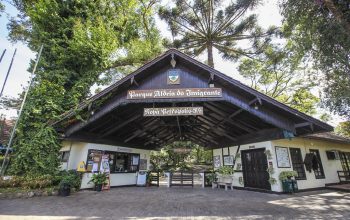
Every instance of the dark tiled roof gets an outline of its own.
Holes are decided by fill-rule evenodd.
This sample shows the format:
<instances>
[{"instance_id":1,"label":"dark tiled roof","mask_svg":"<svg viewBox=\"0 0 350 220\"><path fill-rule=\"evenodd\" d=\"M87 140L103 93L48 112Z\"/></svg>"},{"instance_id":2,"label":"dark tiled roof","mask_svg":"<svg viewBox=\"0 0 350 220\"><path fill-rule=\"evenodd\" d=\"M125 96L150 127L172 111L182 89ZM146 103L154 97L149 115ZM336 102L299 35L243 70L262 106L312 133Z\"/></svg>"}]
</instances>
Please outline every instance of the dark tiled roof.
<instances>
[{"instance_id":1,"label":"dark tiled roof","mask_svg":"<svg viewBox=\"0 0 350 220\"><path fill-rule=\"evenodd\" d=\"M346 143L350 144L350 139L349 137L345 137L340 135L338 135L332 132L325 132L321 133L317 133L304 136L306 138L313 139L324 140L334 142L342 143Z\"/></svg>"},{"instance_id":2,"label":"dark tiled roof","mask_svg":"<svg viewBox=\"0 0 350 220\"><path fill-rule=\"evenodd\" d=\"M0 142L2 145L6 145L8 143L11 133L13 127L15 123L15 120L2 119L0 122Z\"/></svg>"}]
</instances>

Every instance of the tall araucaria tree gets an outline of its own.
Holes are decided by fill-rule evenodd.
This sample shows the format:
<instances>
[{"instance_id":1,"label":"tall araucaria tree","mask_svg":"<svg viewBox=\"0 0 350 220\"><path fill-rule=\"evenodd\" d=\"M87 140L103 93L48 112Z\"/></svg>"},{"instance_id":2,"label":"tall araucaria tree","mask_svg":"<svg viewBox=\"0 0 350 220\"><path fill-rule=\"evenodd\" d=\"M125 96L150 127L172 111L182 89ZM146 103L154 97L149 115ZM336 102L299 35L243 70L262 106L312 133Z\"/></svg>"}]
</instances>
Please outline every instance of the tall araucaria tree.
<instances>
[{"instance_id":1,"label":"tall araucaria tree","mask_svg":"<svg viewBox=\"0 0 350 220\"><path fill-rule=\"evenodd\" d=\"M49 123L53 121L59 119L62 114L70 109L75 107L89 96L91 86L100 80L101 75L105 75L106 71L127 65L135 66L157 55L161 50L159 33L155 26L153 15L155 0L100 0L94 1L86 0L76 1L42 0L35 1L29 0L14 0L13 3L20 12L19 16L12 19L8 26L10 32L9 37L12 41L24 41L33 51L37 51L40 45L44 45L43 51L33 83L18 127L14 144L14 156L11 162L11 172L15 174L43 174L56 172L59 166L58 155L60 147L57 133Z\"/></svg>"},{"instance_id":2,"label":"tall araucaria tree","mask_svg":"<svg viewBox=\"0 0 350 220\"><path fill-rule=\"evenodd\" d=\"M264 32L257 24L257 16L254 14L247 15L250 9L254 9L259 4L260 0L238 0L229 2L226 6L224 0L195 0L191 1L181 0L176 0L174 8L166 7L160 7L159 12L160 18L167 22L175 39L172 46L180 49L189 54L197 56L206 51L208 56L208 65L214 68L213 49L216 48L224 59L235 60L242 56L251 57L260 52L265 42L269 40L269 36L274 32L275 28L271 27L268 31ZM238 46L238 42L242 42L244 40L248 40L251 44L245 48Z\"/></svg>"}]
</instances>

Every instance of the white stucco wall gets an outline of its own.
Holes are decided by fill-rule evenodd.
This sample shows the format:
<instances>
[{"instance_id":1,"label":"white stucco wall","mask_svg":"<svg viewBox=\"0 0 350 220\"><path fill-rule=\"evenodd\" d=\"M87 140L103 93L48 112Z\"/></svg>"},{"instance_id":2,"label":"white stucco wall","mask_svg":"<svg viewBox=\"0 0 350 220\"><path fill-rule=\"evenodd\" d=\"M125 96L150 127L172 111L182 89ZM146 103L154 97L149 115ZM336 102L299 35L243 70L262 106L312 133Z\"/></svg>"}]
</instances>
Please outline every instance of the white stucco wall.
<instances>
[{"instance_id":1,"label":"white stucco wall","mask_svg":"<svg viewBox=\"0 0 350 220\"><path fill-rule=\"evenodd\" d=\"M305 189L323 187L327 184L332 183L338 183L339 181L337 171L342 170L340 160L328 160L326 155L326 151L333 150L337 150L346 152L350 152L350 144L341 144L333 142L319 140L315 140L303 138L294 138L290 140L287 139L272 141L273 148L276 146L298 148L300 148L303 160L304 160L306 153L310 153L309 149L315 149L319 150L321 160L325 175L325 179L316 179L313 171L309 172L310 171L305 170L306 174L306 180L297 180L299 189ZM277 173L279 174L281 171L285 171L292 170L292 168L279 168ZM275 149L273 149L273 153L275 153Z\"/></svg>"},{"instance_id":2,"label":"white stucco wall","mask_svg":"<svg viewBox=\"0 0 350 220\"><path fill-rule=\"evenodd\" d=\"M242 150L256 149L261 148L265 148L265 150L270 150L272 154L272 146L270 141L265 141L267 142L262 142L250 144L242 145L240 147L240 155ZM220 157L221 167L223 164L222 150L224 155L228 155L228 147L221 149L214 149L213 152L213 156L214 156L220 155ZM234 186L240 187L244 187L244 180L240 185L239 181L239 177L243 178L243 172L235 172L234 175ZM238 170L239 163L242 171L242 166L241 157L239 156L236 160L234 170ZM229 155L233 155L235 157L238 146L234 146L229 148ZM272 159L268 159L268 164L271 160L273 165L276 171L276 159L272 155ZM271 186L272 191L279 191L280 189L279 190L280 187L276 184ZM275 172L272 176L273 177L277 180L279 175Z\"/></svg>"},{"instance_id":3,"label":"white stucco wall","mask_svg":"<svg viewBox=\"0 0 350 220\"><path fill-rule=\"evenodd\" d=\"M278 168L275 150L275 146L285 147L300 148L302 155L302 159L304 160L306 153L309 153L309 149L315 149L319 150L320 155L325 175L325 179L316 179L313 171L309 172L305 170L306 174L306 180L297 180L299 189L308 189L312 188L325 187L325 184L334 183L338 183L339 181L337 171L342 170L340 160L328 160L326 154L326 150L337 150L346 152L350 152L350 144L338 144L338 143L320 140L316 140L301 138L294 138L290 140L288 139L283 139L279 140L256 143L245 145L241 145L240 151L244 150L261 148L265 148L266 150L270 150L271 158L267 158L268 164L272 162L274 172L271 176L277 180L276 184L271 185L271 190L277 192L282 192L282 185L279 176L280 172L293 170L292 166L289 168ZM243 172L234 172L234 186L240 187L244 187L244 183L241 185L239 182L239 177L243 177ZM213 156L220 155L221 166L223 165L222 156L222 148L213 150ZM233 146L235 147L230 147L230 155L235 156L237 150L237 146ZM237 165L242 163L240 156L235 163L235 170L237 170ZM223 148L223 154L225 155L229 154L227 148ZM288 148L289 158L290 158L290 154L289 150ZM291 159L290 160L291 165L292 164Z\"/></svg>"},{"instance_id":4,"label":"white stucco wall","mask_svg":"<svg viewBox=\"0 0 350 220\"><path fill-rule=\"evenodd\" d=\"M90 149L110 151L123 152L133 153L140 154L140 159L147 159L147 167L149 170L150 162L150 150L145 150L141 149L131 148L116 146L100 144L66 141L62 143L62 147L61 151L69 151L70 149L70 154L69 159L67 163L62 163L61 169L77 169L79 162L83 161L86 163L88 151ZM110 175L111 186L134 185L136 184L137 173L115 173ZM89 188L93 187L93 183L88 183L92 175L91 173L84 173L82 181L81 189Z\"/></svg>"}]
</instances>

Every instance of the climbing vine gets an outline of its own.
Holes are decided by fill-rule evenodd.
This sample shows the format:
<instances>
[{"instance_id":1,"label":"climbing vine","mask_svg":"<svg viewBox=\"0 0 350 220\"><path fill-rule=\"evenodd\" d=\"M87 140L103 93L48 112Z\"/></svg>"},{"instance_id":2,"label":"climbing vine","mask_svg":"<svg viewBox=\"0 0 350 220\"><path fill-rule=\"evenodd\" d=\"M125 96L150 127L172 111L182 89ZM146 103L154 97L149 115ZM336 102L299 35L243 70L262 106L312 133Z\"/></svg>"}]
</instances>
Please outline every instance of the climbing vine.
<instances>
[{"instance_id":1,"label":"climbing vine","mask_svg":"<svg viewBox=\"0 0 350 220\"><path fill-rule=\"evenodd\" d=\"M9 38L13 41L25 41L33 51L37 51L42 43L44 48L28 98L18 127L14 144L14 153L10 165L10 172L14 174L48 174L56 172L59 167L59 154L60 144L59 135L51 125L71 109L75 109L75 118L70 118L68 123L73 123L77 120L87 120L91 113L84 114L79 107L79 103L91 96L90 89L93 85L103 83L100 77L107 74L127 74L122 67L129 66L135 67L141 63L155 56L162 50L160 36L153 19L153 10L154 0L143 0L142 2L135 0L126 1L112 0L91 1L87 0L77 1L54 1L40 0L36 1L21 0L13 2L20 12L20 16L11 19L9 26ZM140 13L144 15L143 20L139 19Z\"/></svg>"}]
</instances>

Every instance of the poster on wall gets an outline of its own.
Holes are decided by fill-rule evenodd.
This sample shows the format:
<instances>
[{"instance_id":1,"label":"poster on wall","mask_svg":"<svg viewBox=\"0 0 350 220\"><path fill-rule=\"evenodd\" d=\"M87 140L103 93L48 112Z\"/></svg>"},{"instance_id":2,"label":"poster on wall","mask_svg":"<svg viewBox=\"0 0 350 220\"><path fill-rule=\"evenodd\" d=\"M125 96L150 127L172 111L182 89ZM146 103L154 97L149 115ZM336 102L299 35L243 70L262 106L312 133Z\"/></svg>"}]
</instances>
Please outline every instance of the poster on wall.
<instances>
[{"instance_id":1,"label":"poster on wall","mask_svg":"<svg viewBox=\"0 0 350 220\"><path fill-rule=\"evenodd\" d=\"M214 164L214 168L219 168L221 166L220 159L220 155L216 155L218 156L214 156L213 159Z\"/></svg>"},{"instance_id":2,"label":"poster on wall","mask_svg":"<svg viewBox=\"0 0 350 220\"><path fill-rule=\"evenodd\" d=\"M133 155L132 160L132 165L137 165L135 166L139 165L139 156L137 155Z\"/></svg>"},{"instance_id":3,"label":"poster on wall","mask_svg":"<svg viewBox=\"0 0 350 220\"><path fill-rule=\"evenodd\" d=\"M98 165L100 164L96 163L93 163L91 172L98 172Z\"/></svg>"},{"instance_id":4,"label":"poster on wall","mask_svg":"<svg viewBox=\"0 0 350 220\"><path fill-rule=\"evenodd\" d=\"M289 156L288 148L286 147L280 147L276 146L275 149L276 153L276 157L277 163L278 168L290 168L291 166Z\"/></svg>"},{"instance_id":5,"label":"poster on wall","mask_svg":"<svg viewBox=\"0 0 350 220\"><path fill-rule=\"evenodd\" d=\"M109 156L107 155L102 155L100 168L100 172L106 173L110 173L109 158Z\"/></svg>"},{"instance_id":6,"label":"poster on wall","mask_svg":"<svg viewBox=\"0 0 350 220\"><path fill-rule=\"evenodd\" d=\"M234 164L234 159L233 155L224 155L223 158L223 165L226 166L233 166Z\"/></svg>"},{"instance_id":7,"label":"poster on wall","mask_svg":"<svg viewBox=\"0 0 350 220\"><path fill-rule=\"evenodd\" d=\"M140 163L139 170L147 170L147 159L140 159Z\"/></svg>"},{"instance_id":8,"label":"poster on wall","mask_svg":"<svg viewBox=\"0 0 350 220\"><path fill-rule=\"evenodd\" d=\"M88 154L87 162L86 166L87 166L86 170L89 172L98 172L99 170L99 166L101 157L103 153L101 150L99 150L89 149Z\"/></svg>"}]
</instances>

